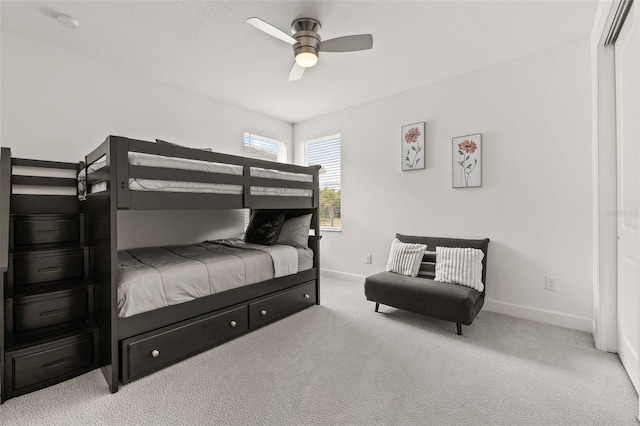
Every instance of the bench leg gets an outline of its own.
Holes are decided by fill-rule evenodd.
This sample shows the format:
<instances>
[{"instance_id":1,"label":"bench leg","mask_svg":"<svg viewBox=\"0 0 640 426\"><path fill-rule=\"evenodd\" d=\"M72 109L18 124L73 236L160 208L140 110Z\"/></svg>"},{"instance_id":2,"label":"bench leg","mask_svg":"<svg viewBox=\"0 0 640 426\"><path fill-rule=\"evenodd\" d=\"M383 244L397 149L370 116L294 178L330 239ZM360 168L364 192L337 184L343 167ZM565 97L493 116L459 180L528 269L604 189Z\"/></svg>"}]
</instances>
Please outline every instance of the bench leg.
<instances>
[{"instance_id":1,"label":"bench leg","mask_svg":"<svg viewBox=\"0 0 640 426\"><path fill-rule=\"evenodd\" d=\"M458 335L462 335L462 327L460 323L456 323L457 329L457 333Z\"/></svg>"},{"instance_id":2,"label":"bench leg","mask_svg":"<svg viewBox=\"0 0 640 426\"><path fill-rule=\"evenodd\" d=\"M379 303L376 302L375 307L375 312L379 312Z\"/></svg>"}]
</instances>

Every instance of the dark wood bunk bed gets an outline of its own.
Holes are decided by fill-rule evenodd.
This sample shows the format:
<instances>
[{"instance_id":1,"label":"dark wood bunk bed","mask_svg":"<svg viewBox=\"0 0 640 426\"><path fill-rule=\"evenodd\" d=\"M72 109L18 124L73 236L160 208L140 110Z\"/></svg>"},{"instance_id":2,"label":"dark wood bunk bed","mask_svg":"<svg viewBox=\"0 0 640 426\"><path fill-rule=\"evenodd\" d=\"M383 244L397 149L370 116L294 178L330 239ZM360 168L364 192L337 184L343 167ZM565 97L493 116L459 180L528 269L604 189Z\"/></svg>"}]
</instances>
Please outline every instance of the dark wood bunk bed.
<instances>
[{"instance_id":1,"label":"dark wood bunk bed","mask_svg":"<svg viewBox=\"0 0 640 426\"><path fill-rule=\"evenodd\" d=\"M86 200L80 203L80 209L86 216L89 257L89 277L95 288L95 320L99 328L99 363L112 393L117 391L120 385L124 384L320 302L319 283L319 226L318 207L319 189L318 180L319 166L303 167L193 149L110 136L97 148L85 157L87 168L101 158L106 164L98 170L87 174L87 187L106 182L106 190L86 194ZM289 218L312 214L311 229L308 244L313 253L313 268L293 274L232 289L119 319L118 296L118 210L178 210L237 209L248 208L253 212L269 210L282 212ZM242 175L233 175L172 168L130 165L129 153L144 154L242 166ZM240 185L242 190L235 194L137 191L129 188L129 179L139 179ZM289 173L312 175L312 183L251 176L252 167ZM251 194L254 187L305 189L312 191L312 196L276 196Z\"/></svg>"}]
</instances>

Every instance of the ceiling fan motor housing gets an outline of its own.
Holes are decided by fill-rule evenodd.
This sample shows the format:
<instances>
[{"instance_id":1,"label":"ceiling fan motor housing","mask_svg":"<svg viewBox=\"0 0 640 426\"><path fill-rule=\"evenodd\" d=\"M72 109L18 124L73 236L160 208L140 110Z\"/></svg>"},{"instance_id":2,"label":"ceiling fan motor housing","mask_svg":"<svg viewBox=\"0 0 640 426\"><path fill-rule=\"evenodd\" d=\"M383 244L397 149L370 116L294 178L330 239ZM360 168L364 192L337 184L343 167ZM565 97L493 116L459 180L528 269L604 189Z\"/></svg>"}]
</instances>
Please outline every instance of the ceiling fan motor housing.
<instances>
[{"instance_id":1,"label":"ceiling fan motor housing","mask_svg":"<svg viewBox=\"0 0 640 426\"><path fill-rule=\"evenodd\" d=\"M321 27L320 23L316 20L309 18L301 18L293 21L291 28L293 35L297 42L293 46L295 56L304 52L309 52L318 56L319 52L319 45L321 41L318 31L320 31Z\"/></svg>"}]
</instances>

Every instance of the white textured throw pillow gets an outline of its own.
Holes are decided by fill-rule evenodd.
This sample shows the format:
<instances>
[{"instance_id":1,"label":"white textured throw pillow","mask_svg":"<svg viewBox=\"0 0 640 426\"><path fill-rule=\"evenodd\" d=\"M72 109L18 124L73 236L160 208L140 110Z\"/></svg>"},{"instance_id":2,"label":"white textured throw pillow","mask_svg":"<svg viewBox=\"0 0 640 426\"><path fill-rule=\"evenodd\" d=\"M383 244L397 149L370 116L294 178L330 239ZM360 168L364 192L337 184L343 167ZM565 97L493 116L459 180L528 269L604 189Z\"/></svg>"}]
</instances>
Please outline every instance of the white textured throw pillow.
<instances>
[{"instance_id":1,"label":"white textured throw pillow","mask_svg":"<svg viewBox=\"0 0 640 426\"><path fill-rule=\"evenodd\" d=\"M403 243L396 238L392 243L389 259L386 269L386 271L397 273L403 275L415 277L418 273L423 256L427 247L426 245L409 243Z\"/></svg>"},{"instance_id":2,"label":"white textured throw pillow","mask_svg":"<svg viewBox=\"0 0 640 426\"><path fill-rule=\"evenodd\" d=\"M480 292L484 291L484 285L482 281L482 261L484 254L481 250L472 248L436 247L435 281L457 284L470 287Z\"/></svg>"}]
</instances>

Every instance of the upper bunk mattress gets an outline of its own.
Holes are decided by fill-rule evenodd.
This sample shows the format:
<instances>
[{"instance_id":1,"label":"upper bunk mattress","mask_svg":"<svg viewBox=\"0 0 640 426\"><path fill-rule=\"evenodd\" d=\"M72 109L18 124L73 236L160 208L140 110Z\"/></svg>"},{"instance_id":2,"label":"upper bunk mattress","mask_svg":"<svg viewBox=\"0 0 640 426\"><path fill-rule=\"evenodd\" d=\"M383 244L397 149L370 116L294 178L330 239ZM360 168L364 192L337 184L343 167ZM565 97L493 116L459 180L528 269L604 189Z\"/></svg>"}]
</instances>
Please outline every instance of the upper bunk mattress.
<instances>
[{"instance_id":1,"label":"upper bunk mattress","mask_svg":"<svg viewBox=\"0 0 640 426\"><path fill-rule=\"evenodd\" d=\"M313 251L284 245L265 246L247 243L237 239L213 241L192 245L133 249L119 252L118 308L120 318L128 317L144 312L175 304L182 303L200 297L296 273L313 267Z\"/></svg>"},{"instance_id":2,"label":"upper bunk mattress","mask_svg":"<svg viewBox=\"0 0 640 426\"><path fill-rule=\"evenodd\" d=\"M164 156L135 152L129 152L128 157L130 165L150 167L168 168L234 175L242 175L244 166ZM129 189L136 191L169 192L184 192L230 194L238 195L242 193L242 185L176 181L139 178L129 178ZM251 177L256 177L299 182L313 182L313 176L308 174L287 172L270 169L251 167L250 171ZM314 192L310 189L251 186L251 195L312 197ZM107 183L103 181L90 185L89 193L95 193L107 191ZM89 166L88 173L95 172L105 166L106 160L102 158ZM79 176L80 186L84 186L85 172L80 172ZM85 194L83 188L79 188L80 193Z\"/></svg>"},{"instance_id":3,"label":"upper bunk mattress","mask_svg":"<svg viewBox=\"0 0 640 426\"><path fill-rule=\"evenodd\" d=\"M236 175L243 175L243 167L239 165L211 162L206 161L164 156L159 155L135 152L128 152L128 158L131 165L151 167L180 169L184 170L201 171L213 173L218 173Z\"/></svg>"}]
</instances>

